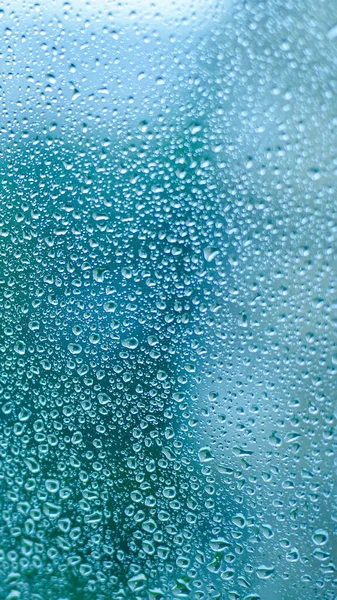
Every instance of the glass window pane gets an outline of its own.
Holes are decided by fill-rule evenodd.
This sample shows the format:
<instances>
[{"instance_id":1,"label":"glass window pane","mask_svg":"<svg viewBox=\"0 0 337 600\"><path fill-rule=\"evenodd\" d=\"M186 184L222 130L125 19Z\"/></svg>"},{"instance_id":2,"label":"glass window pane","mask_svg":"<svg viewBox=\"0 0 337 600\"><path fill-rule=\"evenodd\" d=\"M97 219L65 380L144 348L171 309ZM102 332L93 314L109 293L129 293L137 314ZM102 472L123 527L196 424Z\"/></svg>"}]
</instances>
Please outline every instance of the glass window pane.
<instances>
[{"instance_id":1,"label":"glass window pane","mask_svg":"<svg viewBox=\"0 0 337 600\"><path fill-rule=\"evenodd\" d=\"M0 335L1 494L0 597L9 600L329 600L336 598L334 476L336 365L336 99L337 30L334 1L288 0L124 0L53 0L46 2L7 0L0 11L2 80L1 84Z\"/></svg>"}]
</instances>

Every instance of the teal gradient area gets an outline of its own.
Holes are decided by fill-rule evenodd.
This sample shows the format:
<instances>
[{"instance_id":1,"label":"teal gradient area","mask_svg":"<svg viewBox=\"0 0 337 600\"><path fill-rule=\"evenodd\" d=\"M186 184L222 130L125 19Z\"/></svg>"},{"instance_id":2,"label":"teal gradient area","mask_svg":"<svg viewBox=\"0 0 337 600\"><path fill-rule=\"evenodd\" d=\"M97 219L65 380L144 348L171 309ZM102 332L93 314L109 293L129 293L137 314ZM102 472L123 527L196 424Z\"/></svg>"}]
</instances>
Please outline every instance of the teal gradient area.
<instances>
[{"instance_id":1,"label":"teal gradient area","mask_svg":"<svg viewBox=\"0 0 337 600\"><path fill-rule=\"evenodd\" d=\"M34 3L29 1L7 4L1 9L0 218L0 600L334 600L336 595L335 481L336 311L336 41L332 2L216 2L154 3L66 2Z\"/></svg>"}]
</instances>

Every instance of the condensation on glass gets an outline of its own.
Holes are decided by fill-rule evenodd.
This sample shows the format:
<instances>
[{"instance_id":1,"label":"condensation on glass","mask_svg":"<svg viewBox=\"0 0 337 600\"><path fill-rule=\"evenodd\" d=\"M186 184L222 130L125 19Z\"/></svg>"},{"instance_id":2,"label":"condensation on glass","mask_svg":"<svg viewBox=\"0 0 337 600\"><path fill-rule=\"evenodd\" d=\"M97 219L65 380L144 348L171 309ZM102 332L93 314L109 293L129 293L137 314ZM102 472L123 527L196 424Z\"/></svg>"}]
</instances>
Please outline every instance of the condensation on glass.
<instances>
[{"instance_id":1,"label":"condensation on glass","mask_svg":"<svg viewBox=\"0 0 337 600\"><path fill-rule=\"evenodd\" d=\"M0 329L1 500L0 597L9 600L330 600L336 598L336 515L334 481L336 366L336 235L337 21L334 2L196 0L55 1L9 0L0 9L1 88Z\"/></svg>"}]
</instances>

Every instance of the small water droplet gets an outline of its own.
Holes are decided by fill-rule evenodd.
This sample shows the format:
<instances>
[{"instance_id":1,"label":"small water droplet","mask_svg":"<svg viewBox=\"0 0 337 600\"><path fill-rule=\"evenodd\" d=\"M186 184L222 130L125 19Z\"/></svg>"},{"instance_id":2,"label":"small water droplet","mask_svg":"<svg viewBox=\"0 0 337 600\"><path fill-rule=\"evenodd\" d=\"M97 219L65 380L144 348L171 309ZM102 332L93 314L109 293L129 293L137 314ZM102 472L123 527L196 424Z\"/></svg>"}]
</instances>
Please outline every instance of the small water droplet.
<instances>
[{"instance_id":1,"label":"small water droplet","mask_svg":"<svg viewBox=\"0 0 337 600\"><path fill-rule=\"evenodd\" d=\"M122 346L129 349L136 349L139 343L137 338L129 338L121 341L122 345Z\"/></svg>"},{"instance_id":2,"label":"small water droplet","mask_svg":"<svg viewBox=\"0 0 337 600\"><path fill-rule=\"evenodd\" d=\"M219 253L219 251L216 247L210 246L205 248L204 249L204 257L207 262L211 262Z\"/></svg>"},{"instance_id":3,"label":"small water droplet","mask_svg":"<svg viewBox=\"0 0 337 600\"><path fill-rule=\"evenodd\" d=\"M325 530L321 529L317 529L314 533L312 537L312 539L315 544L316 545L320 546L326 544L328 540L329 536L327 532Z\"/></svg>"},{"instance_id":4,"label":"small water droplet","mask_svg":"<svg viewBox=\"0 0 337 600\"><path fill-rule=\"evenodd\" d=\"M210 448L208 447L204 447L199 450L198 455L199 459L201 463L209 462L215 459Z\"/></svg>"},{"instance_id":5,"label":"small water droplet","mask_svg":"<svg viewBox=\"0 0 337 600\"><path fill-rule=\"evenodd\" d=\"M71 354L76 355L81 353L82 351L82 346L79 344L71 343L69 344L68 345L68 349Z\"/></svg>"},{"instance_id":6,"label":"small water droplet","mask_svg":"<svg viewBox=\"0 0 337 600\"><path fill-rule=\"evenodd\" d=\"M20 355L24 355L26 351L26 346L25 342L21 341L19 341L15 344L14 348L15 352Z\"/></svg>"},{"instance_id":7,"label":"small water droplet","mask_svg":"<svg viewBox=\"0 0 337 600\"><path fill-rule=\"evenodd\" d=\"M260 565L257 569L256 571L257 575L260 579L267 579L271 577L275 570L275 568L274 566L270 567L268 567L264 565Z\"/></svg>"}]
</instances>

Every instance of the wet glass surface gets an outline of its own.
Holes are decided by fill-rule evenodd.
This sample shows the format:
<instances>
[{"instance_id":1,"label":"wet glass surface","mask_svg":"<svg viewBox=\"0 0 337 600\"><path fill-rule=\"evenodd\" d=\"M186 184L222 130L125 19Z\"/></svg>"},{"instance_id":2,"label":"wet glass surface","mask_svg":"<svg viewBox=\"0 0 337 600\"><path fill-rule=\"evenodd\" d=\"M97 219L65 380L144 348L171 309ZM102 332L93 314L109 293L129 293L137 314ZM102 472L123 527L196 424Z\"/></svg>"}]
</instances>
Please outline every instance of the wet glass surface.
<instances>
[{"instance_id":1,"label":"wet glass surface","mask_svg":"<svg viewBox=\"0 0 337 600\"><path fill-rule=\"evenodd\" d=\"M107 0L40 3L16 0L4 4L0 12L2 80L1 84L0 333L0 487L1 491L0 598L6 600L315 600L333 600L336 596L335 416L336 378L336 172L337 19L334 2L267 0L263 2L131 0L114 4Z\"/></svg>"}]
</instances>

